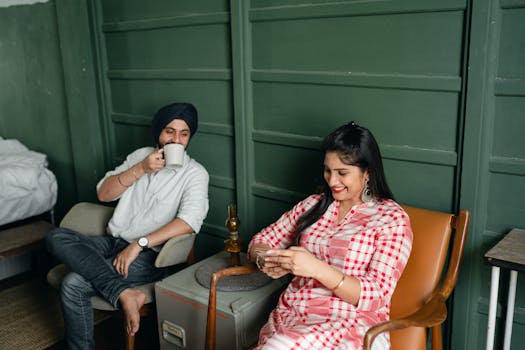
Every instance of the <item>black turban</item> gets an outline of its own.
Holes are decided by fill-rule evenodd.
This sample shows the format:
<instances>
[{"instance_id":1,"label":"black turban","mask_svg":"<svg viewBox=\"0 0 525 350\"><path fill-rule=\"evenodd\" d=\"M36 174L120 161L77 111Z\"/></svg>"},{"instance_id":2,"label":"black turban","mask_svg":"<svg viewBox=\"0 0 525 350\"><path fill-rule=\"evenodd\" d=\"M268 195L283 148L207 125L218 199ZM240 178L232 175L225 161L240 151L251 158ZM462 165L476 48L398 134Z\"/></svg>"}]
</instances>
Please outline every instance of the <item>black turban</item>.
<instances>
[{"instance_id":1,"label":"black turban","mask_svg":"<svg viewBox=\"0 0 525 350\"><path fill-rule=\"evenodd\" d=\"M160 134L165 127L171 122L176 119L180 119L186 122L190 130L190 137L194 135L197 130L198 124L198 116L196 108L190 103L173 103L159 109L154 116L152 124L152 135L154 143L158 144Z\"/></svg>"}]
</instances>

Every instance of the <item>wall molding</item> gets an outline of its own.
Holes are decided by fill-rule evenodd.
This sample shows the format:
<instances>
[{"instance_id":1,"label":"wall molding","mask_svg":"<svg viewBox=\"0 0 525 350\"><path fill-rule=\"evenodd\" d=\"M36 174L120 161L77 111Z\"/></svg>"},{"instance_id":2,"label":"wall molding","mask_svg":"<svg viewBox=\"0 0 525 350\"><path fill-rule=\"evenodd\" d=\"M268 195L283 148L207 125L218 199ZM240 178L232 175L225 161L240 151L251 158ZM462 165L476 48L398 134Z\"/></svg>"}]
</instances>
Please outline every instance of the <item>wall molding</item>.
<instances>
[{"instance_id":1,"label":"wall molding","mask_svg":"<svg viewBox=\"0 0 525 350\"><path fill-rule=\"evenodd\" d=\"M130 125L143 126L147 127L151 127L152 120L152 116L126 113L116 112L111 114L111 119L114 124ZM199 132L207 134L213 134L215 135L232 137L234 133L233 126L227 124L217 123L203 122L199 122Z\"/></svg>"},{"instance_id":2,"label":"wall molding","mask_svg":"<svg viewBox=\"0 0 525 350\"><path fill-rule=\"evenodd\" d=\"M500 240L504 234L504 233L491 230L487 229L484 229L481 234L484 239L483 241L485 242L489 242L495 240Z\"/></svg>"},{"instance_id":3,"label":"wall molding","mask_svg":"<svg viewBox=\"0 0 525 350\"><path fill-rule=\"evenodd\" d=\"M383 158L395 160L407 161L448 166L456 166L458 161L458 156L456 152L443 150L419 148L420 147L394 145L380 144L380 147ZM321 137L300 135L275 132L264 130L257 130L252 133L252 137L253 141L262 143L273 144L291 147L301 148L318 151L320 150L322 139Z\"/></svg>"},{"instance_id":4,"label":"wall molding","mask_svg":"<svg viewBox=\"0 0 525 350\"><path fill-rule=\"evenodd\" d=\"M261 183L256 183L251 186L252 192L254 196L260 197L268 199L275 200L289 204L289 203L294 204L306 198L307 194L302 193L283 189L283 188L268 185Z\"/></svg>"},{"instance_id":5,"label":"wall molding","mask_svg":"<svg viewBox=\"0 0 525 350\"><path fill-rule=\"evenodd\" d=\"M218 24L225 24L230 22L230 16L228 12L215 12L217 13L192 14L159 18L114 22L107 22L102 25L102 30L107 33L157 29L164 28L205 25Z\"/></svg>"},{"instance_id":6,"label":"wall molding","mask_svg":"<svg viewBox=\"0 0 525 350\"><path fill-rule=\"evenodd\" d=\"M221 226L204 222L203 224L200 232L203 232L212 236L220 238L224 238L228 237L230 233L229 232L226 227Z\"/></svg>"},{"instance_id":7,"label":"wall molding","mask_svg":"<svg viewBox=\"0 0 525 350\"><path fill-rule=\"evenodd\" d=\"M235 183L233 179L228 177L215 175L209 175L209 184L214 187L221 188L229 190L235 190Z\"/></svg>"},{"instance_id":8,"label":"wall molding","mask_svg":"<svg viewBox=\"0 0 525 350\"><path fill-rule=\"evenodd\" d=\"M286 133L277 132L265 130L257 130L252 132L252 140L256 142L262 143L275 144L285 146L308 149L313 150L319 151L323 139L320 137L312 136L308 136Z\"/></svg>"},{"instance_id":9,"label":"wall molding","mask_svg":"<svg viewBox=\"0 0 525 350\"><path fill-rule=\"evenodd\" d=\"M525 96L525 79L516 79L496 78L495 81L495 88L494 86L496 96Z\"/></svg>"},{"instance_id":10,"label":"wall molding","mask_svg":"<svg viewBox=\"0 0 525 350\"><path fill-rule=\"evenodd\" d=\"M441 76L425 75L403 74L375 74L363 72L332 72L326 71L322 72L281 70L266 70L256 69L251 71L251 79L255 82L270 82L289 83L350 86L361 87L371 87L383 89L421 90L432 91L461 92L462 80L459 76Z\"/></svg>"},{"instance_id":11,"label":"wall molding","mask_svg":"<svg viewBox=\"0 0 525 350\"><path fill-rule=\"evenodd\" d=\"M266 21L273 21L293 19L308 18L345 17L371 15L397 14L404 13L435 12L458 11L464 11L466 8L466 1L462 0L423 1L413 0L409 0L396 2L382 0L384 1L366 1L344 2L337 2L325 4L291 5L278 6L263 8L252 8L249 13L251 22Z\"/></svg>"},{"instance_id":12,"label":"wall molding","mask_svg":"<svg viewBox=\"0 0 525 350\"><path fill-rule=\"evenodd\" d=\"M489 158L489 170L493 173L517 175L525 176L525 159L519 158L502 157L498 156L493 156Z\"/></svg>"},{"instance_id":13,"label":"wall molding","mask_svg":"<svg viewBox=\"0 0 525 350\"><path fill-rule=\"evenodd\" d=\"M433 149L428 149L409 146L388 145L380 144L380 147L383 158L395 160L408 161L414 162L447 166L457 166L458 161L458 157L457 153L453 151L449 151Z\"/></svg>"},{"instance_id":14,"label":"wall molding","mask_svg":"<svg viewBox=\"0 0 525 350\"><path fill-rule=\"evenodd\" d=\"M513 322L518 324L525 325L525 308L517 305L515 305ZM482 315L488 317L489 299L483 297L479 297L477 305L477 312ZM496 317L500 319L505 316L501 314L506 310L506 305L507 304L503 305L499 301L497 304L497 310ZM499 288L499 296L504 295L504 301L507 297L507 289L503 288Z\"/></svg>"},{"instance_id":15,"label":"wall molding","mask_svg":"<svg viewBox=\"0 0 525 350\"><path fill-rule=\"evenodd\" d=\"M111 70L107 70L107 77L111 80L206 80L231 81L232 77L232 73L230 69L206 69L201 68L197 69L133 69Z\"/></svg>"},{"instance_id":16,"label":"wall molding","mask_svg":"<svg viewBox=\"0 0 525 350\"><path fill-rule=\"evenodd\" d=\"M525 1L523 0L500 0L500 5L502 9L525 8Z\"/></svg>"},{"instance_id":17,"label":"wall molding","mask_svg":"<svg viewBox=\"0 0 525 350\"><path fill-rule=\"evenodd\" d=\"M204 122L200 121L202 122L199 122L199 132L202 132L208 134L212 134L222 136L234 137L234 130L233 126L226 124L218 123Z\"/></svg>"},{"instance_id":18,"label":"wall molding","mask_svg":"<svg viewBox=\"0 0 525 350\"><path fill-rule=\"evenodd\" d=\"M132 125L143 126L151 127L152 120L152 116L141 115L135 114L115 112L111 114L111 121L116 124Z\"/></svg>"}]
</instances>

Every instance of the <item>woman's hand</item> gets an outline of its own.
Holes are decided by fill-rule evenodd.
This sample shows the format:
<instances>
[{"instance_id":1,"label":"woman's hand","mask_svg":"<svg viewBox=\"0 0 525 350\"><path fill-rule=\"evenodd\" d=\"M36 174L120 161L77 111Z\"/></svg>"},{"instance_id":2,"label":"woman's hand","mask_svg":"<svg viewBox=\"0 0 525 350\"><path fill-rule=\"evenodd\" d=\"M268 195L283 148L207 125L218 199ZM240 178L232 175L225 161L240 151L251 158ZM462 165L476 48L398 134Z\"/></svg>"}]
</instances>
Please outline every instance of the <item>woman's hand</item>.
<instances>
[{"instance_id":1,"label":"woman's hand","mask_svg":"<svg viewBox=\"0 0 525 350\"><path fill-rule=\"evenodd\" d=\"M162 169L165 165L165 161L163 158L163 149L156 149L139 163L145 173L151 173L156 172Z\"/></svg>"},{"instance_id":2,"label":"woman's hand","mask_svg":"<svg viewBox=\"0 0 525 350\"><path fill-rule=\"evenodd\" d=\"M135 241L131 243L117 255L113 261L113 265L116 271L120 274L127 278L128 274L128 269L131 264L137 257L141 251L141 248Z\"/></svg>"},{"instance_id":3,"label":"woman's hand","mask_svg":"<svg viewBox=\"0 0 525 350\"><path fill-rule=\"evenodd\" d=\"M271 248L264 244L254 244L248 253L248 259L256 263L257 267L264 273L273 279L277 279L289 273L289 271L281 267L278 263L266 262L266 252Z\"/></svg>"},{"instance_id":4,"label":"woman's hand","mask_svg":"<svg viewBox=\"0 0 525 350\"><path fill-rule=\"evenodd\" d=\"M281 276L285 274L281 272L287 271L297 276L306 277L311 277L316 278L318 274L316 272L318 269L320 261L304 248L294 246L284 250L269 250L266 252L265 263L265 270L267 265L269 270L274 274L282 273Z\"/></svg>"},{"instance_id":5,"label":"woman's hand","mask_svg":"<svg viewBox=\"0 0 525 350\"><path fill-rule=\"evenodd\" d=\"M260 268L261 271L270 277L274 279L277 279L291 272L287 269L283 268L279 263L269 262L264 262L264 264L259 264Z\"/></svg>"}]
</instances>

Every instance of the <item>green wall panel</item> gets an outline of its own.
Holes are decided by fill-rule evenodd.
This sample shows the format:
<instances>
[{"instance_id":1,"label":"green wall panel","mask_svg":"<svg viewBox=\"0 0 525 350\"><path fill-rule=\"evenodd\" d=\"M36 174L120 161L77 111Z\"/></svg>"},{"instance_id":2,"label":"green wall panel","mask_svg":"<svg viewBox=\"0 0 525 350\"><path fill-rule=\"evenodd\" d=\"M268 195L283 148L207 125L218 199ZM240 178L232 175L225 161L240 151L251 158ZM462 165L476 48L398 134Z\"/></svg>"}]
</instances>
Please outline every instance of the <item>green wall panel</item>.
<instances>
[{"instance_id":1,"label":"green wall panel","mask_svg":"<svg viewBox=\"0 0 525 350\"><path fill-rule=\"evenodd\" d=\"M112 93L112 106L114 113L124 113L143 116L150 125L154 113L162 106L175 101L191 101L198 110L200 122L231 126L233 122L231 84L230 80L221 80L153 79L112 79L110 85Z\"/></svg>"},{"instance_id":2,"label":"green wall panel","mask_svg":"<svg viewBox=\"0 0 525 350\"><path fill-rule=\"evenodd\" d=\"M463 270L456 292L456 299L464 301L455 303L453 322L459 328L453 338L452 349L476 349L485 347L490 285L490 266L483 262L483 255L513 227L525 228L525 208L522 200L525 189L525 170L524 143L520 131L523 127L523 102L525 98L523 76L523 59L525 55L525 47L522 34L525 21L525 1L473 1L469 69L468 92L466 98L464 165L461 186L461 207L471 207L473 216ZM519 277L513 331L512 348L522 348L525 341L523 330L523 317L524 305L523 292L524 284ZM495 348L502 348L508 285L508 272L503 271L500 286ZM461 337L463 333L471 336Z\"/></svg>"},{"instance_id":3,"label":"green wall panel","mask_svg":"<svg viewBox=\"0 0 525 350\"><path fill-rule=\"evenodd\" d=\"M288 133L323 137L341 124L354 120L371 129L380 143L453 151L457 146L457 129L458 93L377 88L344 87L327 85L270 83L254 83L254 128Z\"/></svg>"},{"instance_id":4,"label":"green wall panel","mask_svg":"<svg viewBox=\"0 0 525 350\"><path fill-rule=\"evenodd\" d=\"M157 0L149 2L146 7L143 0L112 0L110 1L102 1L103 11L105 21L110 22L132 20L141 20L145 18L154 18L170 16L176 16L188 14L196 14L204 12L221 12L229 10L229 2L224 0L179 0L175 1L171 0Z\"/></svg>"},{"instance_id":5,"label":"green wall panel","mask_svg":"<svg viewBox=\"0 0 525 350\"><path fill-rule=\"evenodd\" d=\"M210 210L198 242L197 256L216 251L217 236L226 233L224 226L218 227L216 223L223 223L227 205L235 202L235 160L233 114L229 4L224 1L183 1L171 2L161 1L146 5L137 1L96 1L100 23L97 29L102 55L101 69L105 84L106 118L112 142L112 156L115 162L135 148L150 144L150 128L152 117L161 106L177 101L192 102L199 112L199 129L188 148L188 153L207 168L210 175Z\"/></svg>"},{"instance_id":6,"label":"green wall panel","mask_svg":"<svg viewBox=\"0 0 525 350\"><path fill-rule=\"evenodd\" d=\"M322 137L343 123L354 120L372 130L379 142L385 161L385 167L390 184L399 202L444 211L452 211L458 208L461 167L458 157L462 155L465 48L467 3L463 1L434 2L430 1L325 2L277 1L252 1L249 13L250 23L244 25L249 36L244 52L250 61L246 64L248 95L245 99L251 108L248 116L249 153L244 161L253 172L249 181L254 182L249 190L254 226L259 228L278 217L275 208L278 204L288 208L303 194L311 193L322 176L318 150ZM445 333L453 326L447 323Z\"/></svg>"},{"instance_id":7,"label":"green wall panel","mask_svg":"<svg viewBox=\"0 0 525 350\"><path fill-rule=\"evenodd\" d=\"M208 219L202 230L225 240L228 236L229 232L225 225L226 220L228 216L228 211L227 209L229 204L235 203L235 193L231 189L218 187L211 185L209 191L209 196L210 202ZM243 223L241 219L241 229Z\"/></svg>"},{"instance_id":8,"label":"green wall panel","mask_svg":"<svg viewBox=\"0 0 525 350\"><path fill-rule=\"evenodd\" d=\"M495 100L495 117L494 134L492 156L498 156L512 158L518 158L525 162L525 136L524 138L525 122L524 114L525 108L525 96L497 96Z\"/></svg>"},{"instance_id":9,"label":"green wall panel","mask_svg":"<svg viewBox=\"0 0 525 350\"><path fill-rule=\"evenodd\" d=\"M208 134L197 134L191 142L191 155L205 166L208 171L212 176L223 177L231 180L233 186L233 181L235 174L234 163L232 160L234 156L234 148L231 138L218 135Z\"/></svg>"},{"instance_id":10,"label":"green wall panel","mask_svg":"<svg viewBox=\"0 0 525 350\"><path fill-rule=\"evenodd\" d=\"M119 123L114 125L115 135L115 152L113 165L117 165L124 161L126 156L137 148L148 146L153 146L150 128L149 126L145 126L129 124L123 124Z\"/></svg>"},{"instance_id":11,"label":"green wall panel","mask_svg":"<svg viewBox=\"0 0 525 350\"><path fill-rule=\"evenodd\" d=\"M376 15L327 18L311 18L254 22L253 27L253 41L258 44L253 47L253 66L257 69L270 69L328 71L383 73L414 74L458 75L460 70L463 16L462 11L446 12Z\"/></svg>"},{"instance_id":12,"label":"green wall panel","mask_svg":"<svg viewBox=\"0 0 525 350\"><path fill-rule=\"evenodd\" d=\"M128 69L165 69L177 67L177 69L198 67L212 69L220 69L228 66L231 60L229 47L223 44L228 43L229 28L223 24L187 26L168 28L162 28L147 30L119 32L106 32L106 38L109 69L113 70Z\"/></svg>"},{"instance_id":13,"label":"green wall panel","mask_svg":"<svg viewBox=\"0 0 525 350\"><path fill-rule=\"evenodd\" d=\"M525 227L525 208L522 203L525 196L525 174L521 175L491 174L488 195L487 219L486 228L491 231L496 232L506 233L515 227Z\"/></svg>"},{"instance_id":14,"label":"green wall panel","mask_svg":"<svg viewBox=\"0 0 525 350\"><path fill-rule=\"evenodd\" d=\"M515 8L513 9L505 9L501 11L501 29L499 46L498 65L498 77L517 79L516 78L525 79L525 65L522 63L525 62L525 36L522 34L525 33L525 8Z\"/></svg>"},{"instance_id":15,"label":"green wall panel","mask_svg":"<svg viewBox=\"0 0 525 350\"><path fill-rule=\"evenodd\" d=\"M91 4L87 1L81 1L55 0L60 43L61 60L63 67L63 75L65 90L72 151L74 155L75 177L77 183L78 201L96 201L96 194L93 190L94 186L104 173L108 163L107 146L107 134L101 113L100 98L100 83L97 68L97 54L96 41L92 36L90 21Z\"/></svg>"},{"instance_id":16,"label":"green wall panel","mask_svg":"<svg viewBox=\"0 0 525 350\"><path fill-rule=\"evenodd\" d=\"M525 195L525 141L522 134L525 127L523 112L525 105L525 94L520 88L523 84L525 73L523 62L525 58L525 41L520 33L525 31L525 1L521 8L503 9L495 9L494 15L497 20L497 26L500 40L494 51L497 61L495 69L496 94L492 98L494 105L494 112L489 118L493 120L492 145L489 156L491 163L487 193L487 210L485 228L490 232L495 233L498 240L514 227L525 228L525 207L522 200ZM525 337L523 332L525 320L524 316L525 306L525 300L523 292L525 285L523 280L519 280L514 311L515 315L512 346L519 346L525 344ZM505 291L508 284L508 274L504 274L502 291L499 300L500 306L506 305L507 297ZM500 314L498 323L503 324L503 318Z\"/></svg>"},{"instance_id":17,"label":"green wall panel","mask_svg":"<svg viewBox=\"0 0 525 350\"><path fill-rule=\"evenodd\" d=\"M295 203L291 203L283 201L273 200L275 199L260 196L256 196L254 200L254 208L257 214L254 218L253 232L247 232L247 235L243 233L244 237L250 237L257 232L262 229L276 220L284 213L292 208Z\"/></svg>"},{"instance_id":18,"label":"green wall panel","mask_svg":"<svg viewBox=\"0 0 525 350\"><path fill-rule=\"evenodd\" d=\"M322 183L323 161L320 152L316 151L284 146L261 143L256 143L254 157L257 160L254 165L255 178L254 181L259 184L266 185L304 194L309 194L315 192L317 186Z\"/></svg>"},{"instance_id":19,"label":"green wall panel","mask_svg":"<svg viewBox=\"0 0 525 350\"><path fill-rule=\"evenodd\" d=\"M432 209L446 212L453 211L455 183L455 168L451 167L432 164L410 162L385 159L384 164L385 171L389 185L397 201L400 203Z\"/></svg>"},{"instance_id":20,"label":"green wall panel","mask_svg":"<svg viewBox=\"0 0 525 350\"><path fill-rule=\"evenodd\" d=\"M197 235L195 242L196 249L195 254L196 261L200 261L224 249L224 238L215 237L208 234L203 230L201 230L201 233Z\"/></svg>"}]
</instances>

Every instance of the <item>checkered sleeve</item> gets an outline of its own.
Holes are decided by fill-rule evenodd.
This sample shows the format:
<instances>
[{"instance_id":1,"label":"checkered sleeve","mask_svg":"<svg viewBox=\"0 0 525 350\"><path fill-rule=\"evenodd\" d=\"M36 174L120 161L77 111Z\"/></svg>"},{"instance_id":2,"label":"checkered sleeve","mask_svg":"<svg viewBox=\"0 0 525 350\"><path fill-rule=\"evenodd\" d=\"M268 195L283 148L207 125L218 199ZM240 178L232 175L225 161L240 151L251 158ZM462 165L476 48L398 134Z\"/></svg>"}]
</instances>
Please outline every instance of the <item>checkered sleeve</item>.
<instances>
[{"instance_id":1,"label":"checkered sleeve","mask_svg":"<svg viewBox=\"0 0 525 350\"><path fill-rule=\"evenodd\" d=\"M253 244L263 244L275 249L285 249L293 243L295 236L295 230L297 226L297 223L302 214L303 214L317 203L321 199L320 195L312 195L307 198L296 205L290 210L282 215L279 219L256 234L253 237L249 245L249 250Z\"/></svg>"},{"instance_id":2,"label":"checkered sleeve","mask_svg":"<svg viewBox=\"0 0 525 350\"><path fill-rule=\"evenodd\" d=\"M361 276L356 276L360 281L361 288L360 297L357 307L358 310L365 311L371 311L376 310L389 304L397 283L407 263L411 250L413 237L409 219L407 214L403 212L398 212L387 216L382 228L377 234L375 242L375 252L369 266L368 272Z\"/></svg>"}]
</instances>

